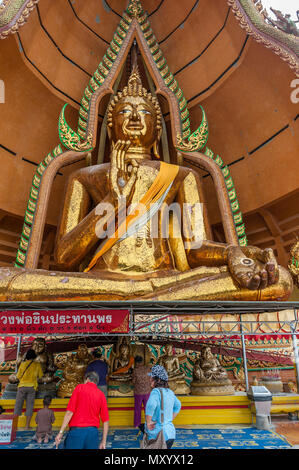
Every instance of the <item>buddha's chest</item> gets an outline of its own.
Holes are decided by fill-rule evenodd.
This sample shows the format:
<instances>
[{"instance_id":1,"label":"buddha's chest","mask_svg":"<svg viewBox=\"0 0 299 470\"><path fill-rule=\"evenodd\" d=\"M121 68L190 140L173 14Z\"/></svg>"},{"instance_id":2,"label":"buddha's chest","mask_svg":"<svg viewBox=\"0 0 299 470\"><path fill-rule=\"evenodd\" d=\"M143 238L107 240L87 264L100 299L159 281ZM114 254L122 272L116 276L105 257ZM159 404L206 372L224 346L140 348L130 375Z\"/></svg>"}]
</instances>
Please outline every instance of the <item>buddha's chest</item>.
<instances>
[{"instance_id":1,"label":"buddha's chest","mask_svg":"<svg viewBox=\"0 0 299 470\"><path fill-rule=\"evenodd\" d=\"M139 203L146 194L151 187L155 180L158 173L158 170L152 167L143 165L139 167L137 173L136 180L132 191L131 204L135 204Z\"/></svg>"}]
</instances>

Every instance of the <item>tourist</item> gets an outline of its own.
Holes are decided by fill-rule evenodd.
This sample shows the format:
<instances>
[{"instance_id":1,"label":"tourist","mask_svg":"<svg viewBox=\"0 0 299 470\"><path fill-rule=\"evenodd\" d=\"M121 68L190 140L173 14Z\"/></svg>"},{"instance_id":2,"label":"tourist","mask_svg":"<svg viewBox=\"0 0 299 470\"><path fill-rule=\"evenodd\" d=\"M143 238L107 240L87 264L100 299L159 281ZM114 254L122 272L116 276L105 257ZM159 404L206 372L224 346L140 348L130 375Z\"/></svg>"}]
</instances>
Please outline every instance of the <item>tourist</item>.
<instances>
[{"instance_id":1,"label":"tourist","mask_svg":"<svg viewBox=\"0 0 299 470\"><path fill-rule=\"evenodd\" d=\"M19 416L22 414L22 410L25 399L26 401L26 425L25 429L27 430L31 429L30 427L30 423L33 412L34 403L36 391L38 387L38 384L37 380L43 376L43 373L41 365L39 362L35 362L37 355L33 349L29 349L26 353L24 360L20 365L16 376L19 381L18 386L16 398L14 411L14 415Z\"/></svg>"},{"instance_id":2,"label":"tourist","mask_svg":"<svg viewBox=\"0 0 299 470\"><path fill-rule=\"evenodd\" d=\"M76 386L68 404L61 428L55 439L56 449L61 441L65 429L69 424L69 431L65 439L64 449L105 449L109 424L109 417L106 398L103 392L97 388L99 378L97 373L93 371L85 374L84 379L84 383ZM100 418L103 423L103 432L101 444L99 442L99 434Z\"/></svg>"},{"instance_id":3,"label":"tourist","mask_svg":"<svg viewBox=\"0 0 299 470\"><path fill-rule=\"evenodd\" d=\"M168 375L164 367L160 365L154 365L149 375L151 378L151 384L152 390L146 406L145 416L146 420L145 431L149 440L151 439L155 439L162 428L167 447L169 450L172 446L175 438L175 428L172 422L179 412L181 408L181 403L169 387L168 382ZM164 419L162 424L161 422L161 397L160 390L163 394L164 412Z\"/></svg>"},{"instance_id":4,"label":"tourist","mask_svg":"<svg viewBox=\"0 0 299 470\"><path fill-rule=\"evenodd\" d=\"M104 394L107 400L107 386L108 370L108 366L106 362L100 359L102 356L101 352L97 351L93 351L93 355L95 359L94 361L87 365L86 372L91 372L93 371L97 373L99 377L98 387Z\"/></svg>"},{"instance_id":5,"label":"tourist","mask_svg":"<svg viewBox=\"0 0 299 470\"><path fill-rule=\"evenodd\" d=\"M37 424L36 435L35 433L34 439L36 439L38 443L42 443L43 438L46 445L52 437L52 425L55 420L54 411L49 409L52 399L51 395L44 396L43 403L44 407L38 411L35 420Z\"/></svg>"},{"instance_id":6,"label":"tourist","mask_svg":"<svg viewBox=\"0 0 299 470\"><path fill-rule=\"evenodd\" d=\"M134 387L134 427L138 428L143 432L144 428L144 424L141 424L141 417L142 403L146 409L146 404L150 395L151 391L151 384L149 375L148 375L151 369L150 367L143 364L143 360L141 356L135 356L135 367L132 374L132 379Z\"/></svg>"}]
</instances>

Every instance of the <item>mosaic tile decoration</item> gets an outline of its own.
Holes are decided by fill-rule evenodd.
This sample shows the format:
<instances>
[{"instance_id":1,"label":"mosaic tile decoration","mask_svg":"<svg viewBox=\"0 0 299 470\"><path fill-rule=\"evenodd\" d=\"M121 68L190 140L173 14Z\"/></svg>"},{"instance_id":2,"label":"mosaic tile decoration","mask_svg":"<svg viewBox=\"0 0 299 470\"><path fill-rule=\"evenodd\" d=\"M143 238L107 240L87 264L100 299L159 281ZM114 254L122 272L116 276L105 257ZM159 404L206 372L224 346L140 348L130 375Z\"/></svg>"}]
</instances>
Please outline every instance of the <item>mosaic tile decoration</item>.
<instances>
[{"instance_id":1,"label":"mosaic tile decoration","mask_svg":"<svg viewBox=\"0 0 299 470\"><path fill-rule=\"evenodd\" d=\"M211 429L201 428L192 429L176 428L176 438L172 448L175 449L289 449L292 447L284 437L270 431L259 430L253 427L243 428L232 427L232 428L216 428ZM139 431L133 428L124 428L122 429L110 429L108 433L107 445L106 449L136 449L140 448L140 442L142 435ZM8 445L1 445L0 449L55 449L55 443L53 438L48 444L39 444L33 440L34 431L18 431L15 441ZM63 449L63 441L59 446ZM57 432L53 432L55 437Z\"/></svg>"}]
</instances>

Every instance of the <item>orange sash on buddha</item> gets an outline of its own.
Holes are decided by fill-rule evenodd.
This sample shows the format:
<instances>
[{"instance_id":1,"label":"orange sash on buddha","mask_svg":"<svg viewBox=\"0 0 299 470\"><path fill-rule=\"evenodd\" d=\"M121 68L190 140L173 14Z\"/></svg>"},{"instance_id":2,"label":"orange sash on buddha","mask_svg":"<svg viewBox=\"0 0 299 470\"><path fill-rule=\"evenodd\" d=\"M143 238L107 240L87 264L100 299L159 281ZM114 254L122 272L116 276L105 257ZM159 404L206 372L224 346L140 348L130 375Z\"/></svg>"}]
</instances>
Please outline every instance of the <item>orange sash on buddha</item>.
<instances>
[{"instance_id":1,"label":"orange sash on buddha","mask_svg":"<svg viewBox=\"0 0 299 470\"><path fill-rule=\"evenodd\" d=\"M106 240L101 248L94 256L88 266L83 272L88 272L93 267L101 256L105 253L118 241L122 238L130 226L144 214L149 210L151 205L157 203L162 197L172 184L179 171L179 167L176 165L168 164L162 161L161 163L159 172L154 181L149 189L137 205L133 213L128 215L125 220L116 230L113 236Z\"/></svg>"},{"instance_id":2,"label":"orange sash on buddha","mask_svg":"<svg viewBox=\"0 0 299 470\"><path fill-rule=\"evenodd\" d=\"M134 363L134 358L132 357L130 357L129 363L128 365L118 369L117 370L113 372L113 375L121 373L125 373L126 372L131 368L133 367Z\"/></svg>"}]
</instances>

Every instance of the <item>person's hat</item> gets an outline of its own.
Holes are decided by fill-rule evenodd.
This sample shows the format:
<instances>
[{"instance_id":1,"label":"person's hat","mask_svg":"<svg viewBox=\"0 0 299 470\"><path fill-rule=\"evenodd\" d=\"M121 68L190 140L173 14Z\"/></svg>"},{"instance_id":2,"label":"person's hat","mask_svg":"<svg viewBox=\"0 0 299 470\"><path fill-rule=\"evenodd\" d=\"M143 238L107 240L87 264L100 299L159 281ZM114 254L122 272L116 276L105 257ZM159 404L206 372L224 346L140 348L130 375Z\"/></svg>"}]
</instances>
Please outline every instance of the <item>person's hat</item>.
<instances>
[{"instance_id":1,"label":"person's hat","mask_svg":"<svg viewBox=\"0 0 299 470\"><path fill-rule=\"evenodd\" d=\"M147 374L152 377L158 378L164 381L168 381L168 375L164 367L160 365L157 365L153 366L150 373Z\"/></svg>"}]
</instances>

